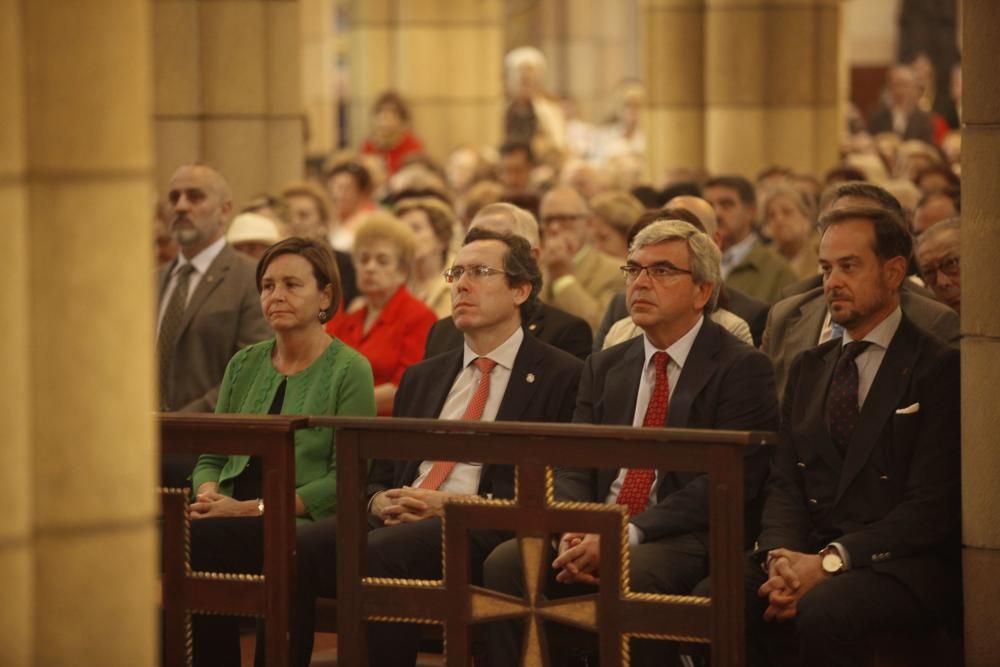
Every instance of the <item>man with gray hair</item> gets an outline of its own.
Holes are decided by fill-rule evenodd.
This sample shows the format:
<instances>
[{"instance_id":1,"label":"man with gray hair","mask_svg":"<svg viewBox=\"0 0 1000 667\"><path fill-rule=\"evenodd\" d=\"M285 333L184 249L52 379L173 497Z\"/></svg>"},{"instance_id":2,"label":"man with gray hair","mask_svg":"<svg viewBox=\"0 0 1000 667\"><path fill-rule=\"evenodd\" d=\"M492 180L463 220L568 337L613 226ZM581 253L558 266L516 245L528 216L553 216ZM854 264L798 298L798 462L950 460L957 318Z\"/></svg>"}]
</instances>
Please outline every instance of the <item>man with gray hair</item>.
<instances>
[{"instance_id":1,"label":"man with gray hair","mask_svg":"<svg viewBox=\"0 0 1000 667\"><path fill-rule=\"evenodd\" d=\"M932 290L939 301L960 313L961 301L960 272L960 220L956 217L939 223L931 227L916 239L915 252L920 274L926 285Z\"/></svg>"},{"instance_id":2,"label":"man with gray hair","mask_svg":"<svg viewBox=\"0 0 1000 667\"><path fill-rule=\"evenodd\" d=\"M720 285L720 251L710 237L686 222L672 220L653 222L634 238L624 270L629 311L643 335L591 355L584 366L573 422L592 424L775 431L779 414L771 364L766 357L703 315L714 304ZM555 471L555 492L558 500L618 504L627 507L631 589L635 591L668 594L686 594L708 574L708 492L706 475L647 469L564 469ZM597 535L570 533L561 536L546 590L552 598L594 591L601 557ZM516 541L502 543L485 562L486 587L513 595L523 594L523 579ZM760 494L770 457L763 447L746 449L746 535L756 535L761 504ZM491 661L501 667L517 664L521 653L519 625L510 622L494 624L490 637ZM648 641L633 642L632 665L670 665L664 653L675 648Z\"/></svg>"}]
</instances>

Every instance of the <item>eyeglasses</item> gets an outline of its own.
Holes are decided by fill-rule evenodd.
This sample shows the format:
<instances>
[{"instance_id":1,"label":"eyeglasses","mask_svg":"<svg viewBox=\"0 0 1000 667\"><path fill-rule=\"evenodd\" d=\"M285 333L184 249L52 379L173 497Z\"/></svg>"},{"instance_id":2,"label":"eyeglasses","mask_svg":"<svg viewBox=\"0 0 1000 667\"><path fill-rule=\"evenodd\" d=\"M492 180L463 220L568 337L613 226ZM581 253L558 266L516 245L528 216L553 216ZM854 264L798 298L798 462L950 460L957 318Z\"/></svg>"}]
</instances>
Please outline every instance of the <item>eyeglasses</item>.
<instances>
[{"instance_id":1,"label":"eyeglasses","mask_svg":"<svg viewBox=\"0 0 1000 667\"><path fill-rule=\"evenodd\" d=\"M937 281L937 274L942 273L951 278L957 278L960 274L960 261L959 257L949 257L936 264L931 264L925 267L921 267L920 273L925 283L929 286L934 286Z\"/></svg>"},{"instance_id":2,"label":"eyeglasses","mask_svg":"<svg viewBox=\"0 0 1000 667\"><path fill-rule=\"evenodd\" d=\"M677 267L668 262L661 262L646 266L633 263L629 263L620 267L626 282L633 282L638 279L644 269L648 275L654 280L662 282L679 275L692 275L692 271Z\"/></svg>"},{"instance_id":3,"label":"eyeglasses","mask_svg":"<svg viewBox=\"0 0 1000 667\"><path fill-rule=\"evenodd\" d=\"M490 276L499 274L508 275L505 271L484 265L475 265L467 267L459 266L454 266L444 271L443 275L447 283L454 283L461 279L462 276L466 274L474 281L480 281Z\"/></svg>"},{"instance_id":4,"label":"eyeglasses","mask_svg":"<svg viewBox=\"0 0 1000 667\"><path fill-rule=\"evenodd\" d=\"M575 222L586 217L584 214L551 214L542 218L541 222L544 227L559 224L566 224Z\"/></svg>"}]
</instances>

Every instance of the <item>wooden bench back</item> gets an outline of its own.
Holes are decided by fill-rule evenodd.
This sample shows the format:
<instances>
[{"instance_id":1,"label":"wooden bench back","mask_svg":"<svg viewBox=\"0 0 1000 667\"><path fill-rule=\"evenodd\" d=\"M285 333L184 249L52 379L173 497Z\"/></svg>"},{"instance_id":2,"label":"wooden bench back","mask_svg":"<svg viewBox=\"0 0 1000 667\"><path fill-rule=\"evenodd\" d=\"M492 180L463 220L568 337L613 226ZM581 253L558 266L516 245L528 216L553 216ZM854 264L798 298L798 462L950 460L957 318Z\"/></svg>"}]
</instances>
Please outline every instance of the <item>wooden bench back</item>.
<instances>
[{"instance_id":1,"label":"wooden bench back","mask_svg":"<svg viewBox=\"0 0 1000 667\"><path fill-rule=\"evenodd\" d=\"M477 423L416 419L310 418L310 425L337 427L338 527L338 665L366 665L365 620L387 620L444 625L448 666L468 665L470 625L504 618L527 617L527 657L530 664L545 664L543 620L556 620L598 632L601 664L610 667L627 664L628 637L637 636L712 643L713 664L729 667L743 665L743 453L746 446L774 444L778 437L773 433L513 423ZM553 502L550 466L576 466L601 468L640 467L708 473L710 490L710 575L713 598L640 594L628 590L627 518L620 507L596 504ZM369 459L474 461L517 465L517 497L513 500L464 499L447 505L444 524L443 581L363 579L366 544L366 484ZM600 589L595 595L551 601L534 599L544 575L545 540L564 530L598 533L601 540ZM470 530L485 528L510 530L520 539L530 599L512 598L469 584L467 541Z\"/></svg>"},{"instance_id":2,"label":"wooden bench back","mask_svg":"<svg viewBox=\"0 0 1000 667\"><path fill-rule=\"evenodd\" d=\"M264 517L264 575L192 572L190 561L189 521L187 514L188 491L181 489L160 489L163 509L162 580L164 619L164 653L167 667L180 667L191 664L191 636L190 615L196 612L257 616L267 620L266 657L268 666L283 667L289 663L289 625L292 584L295 576L295 516L294 431L307 426L307 419L302 417L174 414L159 415L162 453L246 455L259 457L261 464L262 492L266 510Z\"/></svg>"}]
</instances>

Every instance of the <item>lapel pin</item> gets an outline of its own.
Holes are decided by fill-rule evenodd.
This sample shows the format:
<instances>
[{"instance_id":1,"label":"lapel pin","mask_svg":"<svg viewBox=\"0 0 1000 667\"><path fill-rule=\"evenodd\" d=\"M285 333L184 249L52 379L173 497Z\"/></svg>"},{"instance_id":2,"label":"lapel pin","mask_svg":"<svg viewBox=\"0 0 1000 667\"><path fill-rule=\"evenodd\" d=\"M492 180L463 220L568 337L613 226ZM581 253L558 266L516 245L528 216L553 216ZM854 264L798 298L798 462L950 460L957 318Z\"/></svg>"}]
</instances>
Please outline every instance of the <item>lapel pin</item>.
<instances>
[{"instance_id":1,"label":"lapel pin","mask_svg":"<svg viewBox=\"0 0 1000 667\"><path fill-rule=\"evenodd\" d=\"M534 383L536 376L532 373L528 373L526 377L526 381L530 384L530 383Z\"/></svg>"},{"instance_id":2,"label":"lapel pin","mask_svg":"<svg viewBox=\"0 0 1000 667\"><path fill-rule=\"evenodd\" d=\"M533 323L532 323L528 325L528 327L529 331L533 331L537 329L537 324Z\"/></svg>"}]
</instances>

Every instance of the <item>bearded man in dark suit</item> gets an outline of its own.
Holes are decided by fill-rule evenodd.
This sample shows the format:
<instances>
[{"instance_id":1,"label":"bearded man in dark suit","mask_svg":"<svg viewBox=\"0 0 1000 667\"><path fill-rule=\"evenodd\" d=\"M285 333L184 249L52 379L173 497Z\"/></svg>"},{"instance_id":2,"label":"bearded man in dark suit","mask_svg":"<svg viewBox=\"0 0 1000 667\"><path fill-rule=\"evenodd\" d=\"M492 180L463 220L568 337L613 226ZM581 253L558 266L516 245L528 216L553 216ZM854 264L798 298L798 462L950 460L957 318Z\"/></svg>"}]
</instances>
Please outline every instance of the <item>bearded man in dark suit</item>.
<instances>
[{"instance_id":1,"label":"bearded man in dark suit","mask_svg":"<svg viewBox=\"0 0 1000 667\"><path fill-rule=\"evenodd\" d=\"M791 366L783 406L782 437L767 486L761 533L747 570L747 665L769 665L767 637L782 632L797 635L801 663L819 667L864 664L862 642L874 633L921 632L941 621L955 621L961 606L959 448L960 444L959 353L915 326L900 307L900 293L913 243L901 219L885 209L868 207L833 210L821 217L820 263L824 278L824 293L833 321L844 328L843 335L805 352Z\"/></svg>"}]
</instances>

